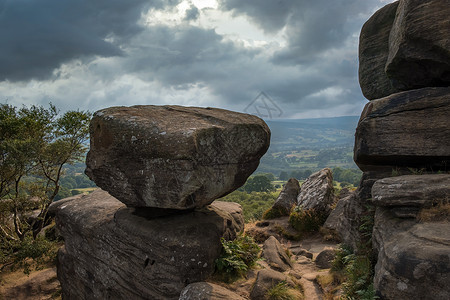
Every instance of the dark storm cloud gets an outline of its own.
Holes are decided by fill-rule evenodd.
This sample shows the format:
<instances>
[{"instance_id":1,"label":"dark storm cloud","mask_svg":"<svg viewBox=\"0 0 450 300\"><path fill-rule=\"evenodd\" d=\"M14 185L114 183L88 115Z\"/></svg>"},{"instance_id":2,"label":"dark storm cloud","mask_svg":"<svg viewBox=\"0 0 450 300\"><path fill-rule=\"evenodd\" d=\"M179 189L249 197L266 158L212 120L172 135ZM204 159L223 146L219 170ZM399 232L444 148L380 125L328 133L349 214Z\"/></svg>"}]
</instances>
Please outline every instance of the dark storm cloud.
<instances>
[{"instance_id":1,"label":"dark storm cloud","mask_svg":"<svg viewBox=\"0 0 450 300\"><path fill-rule=\"evenodd\" d=\"M357 32L362 24L361 16L366 14L380 2L373 0L316 0L312 1L308 0L253 0L249 1L229 0L221 0L221 9L230 10L234 13L246 16L265 31L277 31L285 29L288 46L274 55L274 62L282 64L302 64L312 60L325 51L343 46L347 39Z\"/></svg>"},{"instance_id":2,"label":"dark storm cloud","mask_svg":"<svg viewBox=\"0 0 450 300\"><path fill-rule=\"evenodd\" d=\"M162 1L130 0L126 1L114 0L73 0L69 1L53 0L2 0L0 7L0 36L1 40L0 55L0 80L21 81L32 79L46 79L51 77L53 70L57 68L63 63L76 58L82 58L95 55L107 57L123 55L119 45L141 30L137 22L144 10L150 7L163 8Z\"/></svg>"},{"instance_id":3,"label":"dark storm cloud","mask_svg":"<svg viewBox=\"0 0 450 300\"><path fill-rule=\"evenodd\" d=\"M147 80L155 78L165 84L175 86L188 86L193 84L202 83L214 84L214 82L228 80L233 73L231 69L235 68L243 60L251 60L259 51L236 46L233 42L224 40L222 36L216 33L214 29L206 29L193 26L182 25L171 27L163 25L156 25L149 28L135 37L130 43L131 47L124 62L124 67L129 72L137 73Z\"/></svg>"}]
</instances>

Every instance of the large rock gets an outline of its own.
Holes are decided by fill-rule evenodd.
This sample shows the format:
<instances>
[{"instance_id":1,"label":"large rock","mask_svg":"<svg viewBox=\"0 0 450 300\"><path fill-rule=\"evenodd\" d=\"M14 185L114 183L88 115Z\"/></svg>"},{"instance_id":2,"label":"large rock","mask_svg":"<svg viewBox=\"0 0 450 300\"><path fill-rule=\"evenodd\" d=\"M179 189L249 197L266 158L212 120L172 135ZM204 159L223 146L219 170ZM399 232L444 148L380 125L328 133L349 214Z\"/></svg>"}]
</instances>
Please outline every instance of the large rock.
<instances>
[{"instance_id":1,"label":"large rock","mask_svg":"<svg viewBox=\"0 0 450 300\"><path fill-rule=\"evenodd\" d=\"M398 5L398 1L385 6L376 12L364 25L361 31L359 45L359 82L364 96L370 100L381 98L400 91L392 87L391 83L385 72L386 63L389 52L389 36L395 17Z\"/></svg>"},{"instance_id":2,"label":"large rock","mask_svg":"<svg viewBox=\"0 0 450 300\"><path fill-rule=\"evenodd\" d=\"M425 207L431 207L432 205L447 201L450 199L450 174L429 174L427 175L408 175L386 178L376 181L372 188L373 204L377 206L394 207L402 206Z\"/></svg>"},{"instance_id":3,"label":"large rock","mask_svg":"<svg viewBox=\"0 0 450 300\"><path fill-rule=\"evenodd\" d=\"M220 240L222 236L228 239L235 238L237 233L243 229L242 225L238 225L242 220L236 220L232 215L239 209L237 204L229 213L226 208L231 206L222 202L216 202L204 208L163 217L150 217L153 213L148 214L144 209L129 208L103 190L98 190L91 194L77 199L62 200L52 204L51 210L55 212L57 226L65 240L65 245L58 253L58 278L61 283L64 299L177 299L182 289L189 283L206 280L213 272L215 259L220 255L222 246Z\"/></svg>"},{"instance_id":4,"label":"large rock","mask_svg":"<svg viewBox=\"0 0 450 300\"><path fill-rule=\"evenodd\" d=\"M394 87L403 90L407 90L424 87L439 86L450 86L450 80L450 28L450 4L448 0L401 0L399 4L396 17L390 34L389 45L389 53L386 65L386 72Z\"/></svg>"},{"instance_id":5,"label":"large rock","mask_svg":"<svg viewBox=\"0 0 450 300\"><path fill-rule=\"evenodd\" d=\"M291 209L297 202L297 198L300 191L300 186L298 180L294 178L290 178L287 182L283 187L281 191L272 208L273 209L278 211L282 215L289 215Z\"/></svg>"},{"instance_id":6,"label":"large rock","mask_svg":"<svg viewBox=\"0 0 450 300\"><path fill-rule=\"evenodd\" d=\"M173 106L153 106L115 107L104 109L95 113L90 126L91 144L87 159L86 173L95 183L128 206L137 207L149 207L184 210L204 206L234 190L244 184L248 176L257 168L261 156L267 151L270 140L270 130L262 120L255 116L220 109Z\"/></svg>"},{"instance_id":7,"label":"large rock","mask_svg":"<svg viewBox=\"0 0 450 300\"><path fill-rule=\"evenodd\" d=\"M377 167L383 166L391 170L397 167L426 168L435 171L442 170L446 171L450 162L450 128L449 124L450 106L450 88L425 88L422 89L399 93L380 99L369 102L365 107L358 125L355 136L354 160L363 171L373 170Z\"/></svg>"},{"instance_id":8,"label":"large rock","mask_svg":"<svg viewBox=\"0 0 450 300\"><path fill-rule=\"evenodd\" d=\"M375 247L378 251L378 259L375 269L374 286L382 299L424 299L445 300L449 299L450 291L450 222L434 223L419 223L413 219L404 219L396 218L389 209L378 207L376 212L373 236Z\"/></svg>"},{"instance_id":9,"label":"large rock","mask_svg":"<svg viewBox=\"0 0 450 300\"><path fill-rule=\"evenodd\" d=\"M270 236L263 244L263 249L262 256L268 263L272 268L278 271L286 271L292 268L292 263L289 257L286 252L286 251L280 243L274 236Z\"/></svg>"},{"instance_id":10,"label":"large rock","mask_svg":"<svg viewBox=\"0 0 450 300\"><path fill-rule=\"evenodd\" d=\"M180 295L179 300L245 300L244 298L233 292L223 287L216 284L205 282L199 282L190 284L183 289Z\"/></svg>"},{"instance_id":11,"label":"large rock","mask_svg":"<svg viewBox=\"0 0 450 300\"><path fill-rule=\"evenodd\" d=\"M333 180L332 172L330 168L325 168L313 174L305 180L301 187L301 190L298 196L297 201L297 205L302 207L303 210L313 210L321 215L328 216L331 211L331 207L335 199L334 195Z\"/></svg>"}]
</instances>

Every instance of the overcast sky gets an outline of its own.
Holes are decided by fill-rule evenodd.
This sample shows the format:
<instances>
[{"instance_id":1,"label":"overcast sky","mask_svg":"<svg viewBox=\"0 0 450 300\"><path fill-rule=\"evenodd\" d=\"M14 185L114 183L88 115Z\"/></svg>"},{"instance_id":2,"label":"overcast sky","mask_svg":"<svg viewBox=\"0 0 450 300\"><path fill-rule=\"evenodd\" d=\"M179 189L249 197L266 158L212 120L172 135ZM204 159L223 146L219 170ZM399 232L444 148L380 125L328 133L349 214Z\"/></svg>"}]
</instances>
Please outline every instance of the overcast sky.
<instances>
[{"instance_id":1,"label":"overcast sky","mask_svg":"<svg viewBox=\"0 0 450 300\"><path fill-rule=\"evenodd\" d=\"M51 102L63 111L71 109L96 110L110 106L144 104L170 104L219 107L239 111L251 111L255 104L265 101L274 108L272 117L289 118L304 118L359 115L366 101L362 95L357 80L358 59L357 54L359 33L362 25L375 11L392 0L152 0L0 0L0 102L18 106L34 104L46 105ZM260 98L253 102L263 91L273 102Z\"/></svg>"}]
</instances>

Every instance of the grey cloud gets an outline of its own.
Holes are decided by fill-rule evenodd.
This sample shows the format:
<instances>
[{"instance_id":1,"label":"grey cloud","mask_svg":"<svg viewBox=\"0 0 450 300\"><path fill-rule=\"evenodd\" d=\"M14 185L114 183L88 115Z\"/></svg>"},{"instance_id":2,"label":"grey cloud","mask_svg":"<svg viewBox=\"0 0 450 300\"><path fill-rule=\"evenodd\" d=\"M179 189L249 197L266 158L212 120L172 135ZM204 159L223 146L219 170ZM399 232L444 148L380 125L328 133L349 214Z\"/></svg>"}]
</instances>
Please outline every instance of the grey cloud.
<instances>
[{"instance_id":1,"label":"grey cloud","mask_svg":"<svg viewBox=\"0 0 450 300\"><path fill-rule=\"evenodd\" d=\"M163 1L130 0L126 1L112 0L85 0L71 1L49 0L32 1L18 0L7 0L2 2L0 17L0 36L2 43L0 50L0 80L21 81L32 79L37 79L41 80L50 78L54 70L63 63L75 59L97 55L107 57L123 55L119 45L140 31L141 29L137 22L144 10L150 7L163 8Z\"/></svg>"},{"instance_id":2,"label":"grey cloud","mask_svg":"<svg viewBox=\"0 0 450 300\"><path fill-rule=\"evenodd\" d=\"M342 47L345 43L354 33L358 32L364 20L361 16L366 14L381 3L377 0L335 0L331 1L327 0L281 0L277 1L269 0L254 0L250 1L228 0L221 0L221 9L230 10L237 14L248 16L257 25L267 31L278 31L284 28L288 46L274 55L273 62L280 64L303 64L317 58L325 51Z\"/></svg>"},{"instance_id":3,"label":"grey cloud","mask_svg":"<svg viewBox=\"0 0 450 300\"><path fill-rule=\"evenodd\" d=\"M189 21L192 20L197 20L200 14L199 10L196 6L192 5L191 6L188 10L186 10L185 20Z\"/></svg>"}]
</instances>

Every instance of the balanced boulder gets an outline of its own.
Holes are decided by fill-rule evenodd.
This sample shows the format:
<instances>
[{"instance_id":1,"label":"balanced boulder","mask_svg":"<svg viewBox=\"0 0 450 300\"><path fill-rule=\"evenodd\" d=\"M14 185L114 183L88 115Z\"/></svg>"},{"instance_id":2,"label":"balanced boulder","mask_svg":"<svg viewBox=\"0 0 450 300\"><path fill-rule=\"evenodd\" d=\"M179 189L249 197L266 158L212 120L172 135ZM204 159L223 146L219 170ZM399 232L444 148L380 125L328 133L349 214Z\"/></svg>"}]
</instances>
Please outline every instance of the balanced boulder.
<instances>
[{"instance_id":1,"label":"balanced boulder","mask_svg":"<svg viewBox=\"0 0 450 300\"><path fill-rule=\"evenodd\" d=\"M227 194L244 184L248 176L256 169L263 154L267 151L270 140L270 129L259 117L220 109L173 106L149 106L113 107L96 112L91 122L91 144L87 159L86 174L100 187L128 206L183 210L202 207Z\"/></svg>"}]
</instances>

